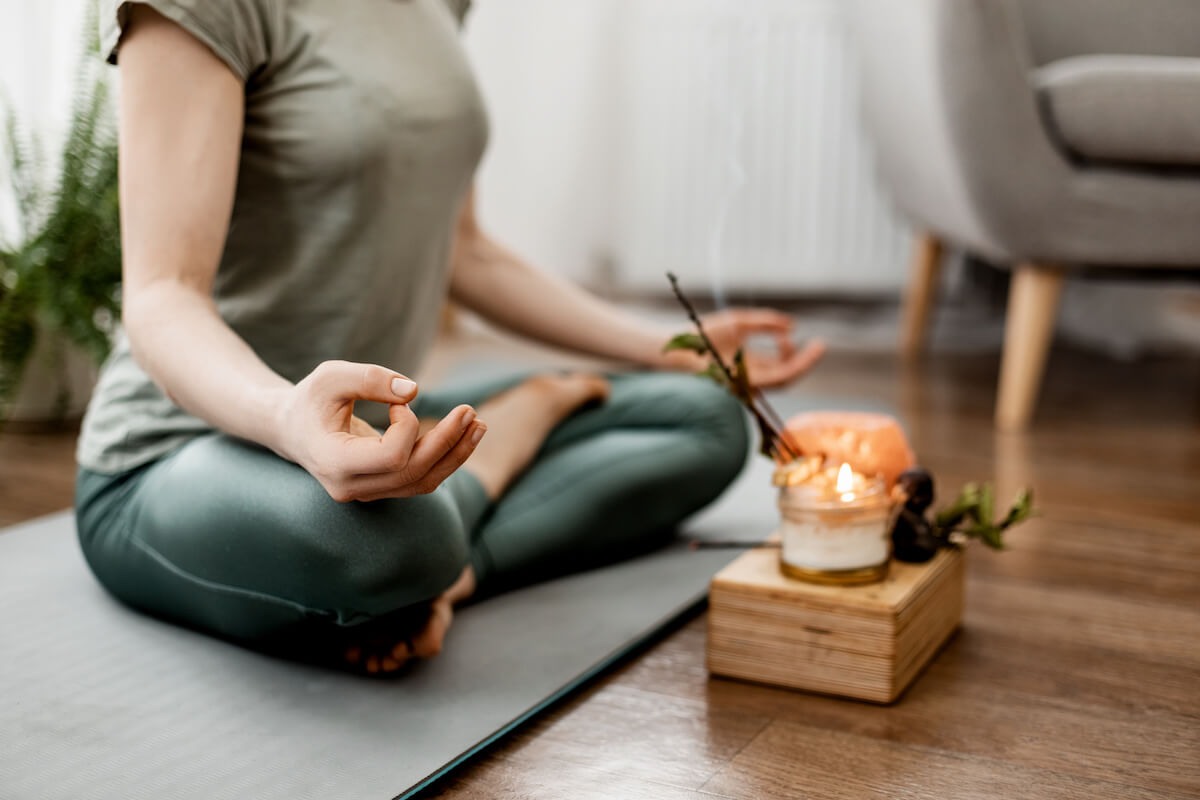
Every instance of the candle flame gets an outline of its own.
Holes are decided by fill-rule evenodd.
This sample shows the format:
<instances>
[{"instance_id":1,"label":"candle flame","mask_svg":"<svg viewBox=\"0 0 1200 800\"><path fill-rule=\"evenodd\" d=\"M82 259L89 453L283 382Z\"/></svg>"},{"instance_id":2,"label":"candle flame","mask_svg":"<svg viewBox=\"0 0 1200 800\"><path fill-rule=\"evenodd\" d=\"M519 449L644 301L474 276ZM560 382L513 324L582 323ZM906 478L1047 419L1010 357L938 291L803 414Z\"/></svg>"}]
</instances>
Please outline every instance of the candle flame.
<instances>
[{"instance_id":1,"label":"candle flame","mask_svg":"<svg viewBox=\"0 0 1200 800\"><path fill-rule=\"evenodd\" d=\"M846 493L851 491L854 487L852 469L848 463L843 463L839 470L836 483L836 491L839 493Z\"/></svg>"}]
</instances>

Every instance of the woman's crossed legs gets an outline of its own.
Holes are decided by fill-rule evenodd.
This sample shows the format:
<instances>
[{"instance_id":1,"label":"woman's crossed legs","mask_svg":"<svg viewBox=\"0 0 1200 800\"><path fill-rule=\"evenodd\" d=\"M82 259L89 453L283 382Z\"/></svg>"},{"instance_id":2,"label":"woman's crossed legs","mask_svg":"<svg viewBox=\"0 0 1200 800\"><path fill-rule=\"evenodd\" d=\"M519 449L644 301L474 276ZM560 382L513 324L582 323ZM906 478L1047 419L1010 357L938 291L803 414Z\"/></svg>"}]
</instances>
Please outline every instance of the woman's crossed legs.
<instances>
[{"instance_id":1,"label":"woman's crossed legs","mask_svg":"<svg viewBox=\"0 0 1200 800\"><path fill-rule=\"evenodd\" d=\"M612 376L608 400L572 414L543 382L511 380L426 393L417 402L418 415L439 416L460 403L476 405L489 427L490 453L483 449L432 494L366 503L335 503L306 471L270 452L216 433L196 439L157 462L116 477L81 471L77 495L78 527L84 552L96 576L116 596L138 608L222 636L258 646L294 649L299 643L335 642L365 669L388 671L412 654L429 655L440 649L451 604L476 591L487 593L627 557L657 544L685 517L712 500L733 480L745 460L748 434L737 403L720 388L692 376L654 373ZM540 423L529 419L530 408L540 408ZM413 645L402 642L420 630Z\"/></svg>"}]
</instances>

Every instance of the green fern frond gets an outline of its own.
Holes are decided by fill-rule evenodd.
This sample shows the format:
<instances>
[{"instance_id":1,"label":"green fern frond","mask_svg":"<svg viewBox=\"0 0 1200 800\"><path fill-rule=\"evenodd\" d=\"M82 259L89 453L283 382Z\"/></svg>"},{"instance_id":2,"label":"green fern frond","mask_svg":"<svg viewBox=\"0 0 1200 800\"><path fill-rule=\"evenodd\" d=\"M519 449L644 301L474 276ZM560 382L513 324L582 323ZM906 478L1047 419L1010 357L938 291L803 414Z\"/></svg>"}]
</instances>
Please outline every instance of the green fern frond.
<instances>
[{"instance_id":1,"label":"green fern frond","mask_svg":"<svg viewBox=\"0 0 1200 800\"><path fill-rule=\"evenodd\" d=\"M99 52L95 3L89 3L81 49L83 54L74 87L71 118L61 147L56 174L48 177L39 138L25 129L12 111L12 105L4 101L5 165L4 175L16 201L19 217L17 241L0 250L0 407L14 395L39 329L53 329L101 360L108 354L111 322L120 317L119 294L121 263L117 178L118 150L111 88L107 82Z\"/></svg>"}]
</instances>

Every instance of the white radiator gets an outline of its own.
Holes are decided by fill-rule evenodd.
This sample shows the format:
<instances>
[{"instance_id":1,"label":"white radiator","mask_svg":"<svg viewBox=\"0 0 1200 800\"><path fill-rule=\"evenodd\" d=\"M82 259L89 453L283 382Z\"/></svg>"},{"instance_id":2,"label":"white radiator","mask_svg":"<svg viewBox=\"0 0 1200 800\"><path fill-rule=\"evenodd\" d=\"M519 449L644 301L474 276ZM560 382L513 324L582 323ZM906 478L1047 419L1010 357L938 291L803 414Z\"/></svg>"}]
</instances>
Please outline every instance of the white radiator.
<instances>
[{"instance_id":1,"label":"white radiator","mask_svg":"<svg viewBox=\"0 0 1200 800\"><path fill-rule=\"evenodd\" d=\"M613 262L616 280L624 288L662 290L665 270L677 271L686 287L707 290L864 293L896 290L904 280L909 234L885 198L873 172L870 151L858 118L855 74L838 0L640 0L627 4L621 58L618 161Z\"/></svg>"}]
</instances>

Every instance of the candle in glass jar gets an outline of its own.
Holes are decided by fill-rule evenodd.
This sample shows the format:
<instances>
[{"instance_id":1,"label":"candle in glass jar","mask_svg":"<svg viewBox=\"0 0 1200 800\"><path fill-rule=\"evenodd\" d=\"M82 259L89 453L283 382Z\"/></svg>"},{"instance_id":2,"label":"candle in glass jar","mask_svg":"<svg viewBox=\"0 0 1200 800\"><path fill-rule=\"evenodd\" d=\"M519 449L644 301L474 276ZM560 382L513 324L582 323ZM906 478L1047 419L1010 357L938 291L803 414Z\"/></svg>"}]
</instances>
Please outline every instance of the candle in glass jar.
<instances>
[{"instance_id":1,"label":"candle in glass jar","mask_svg":"<svg viewBox=\"0 0 1200 800\"><path fill-rule=\"evenodd\" d=\"M779 501L781 513L781 570L790 576L817 582L846 584L874 582L886 577L891 551L890 531L894 504L888 493L884 479L878 476L869 477L854 471L847 462L812 469L807 477L781 486Z\"/></svg>"}]
</instances>

